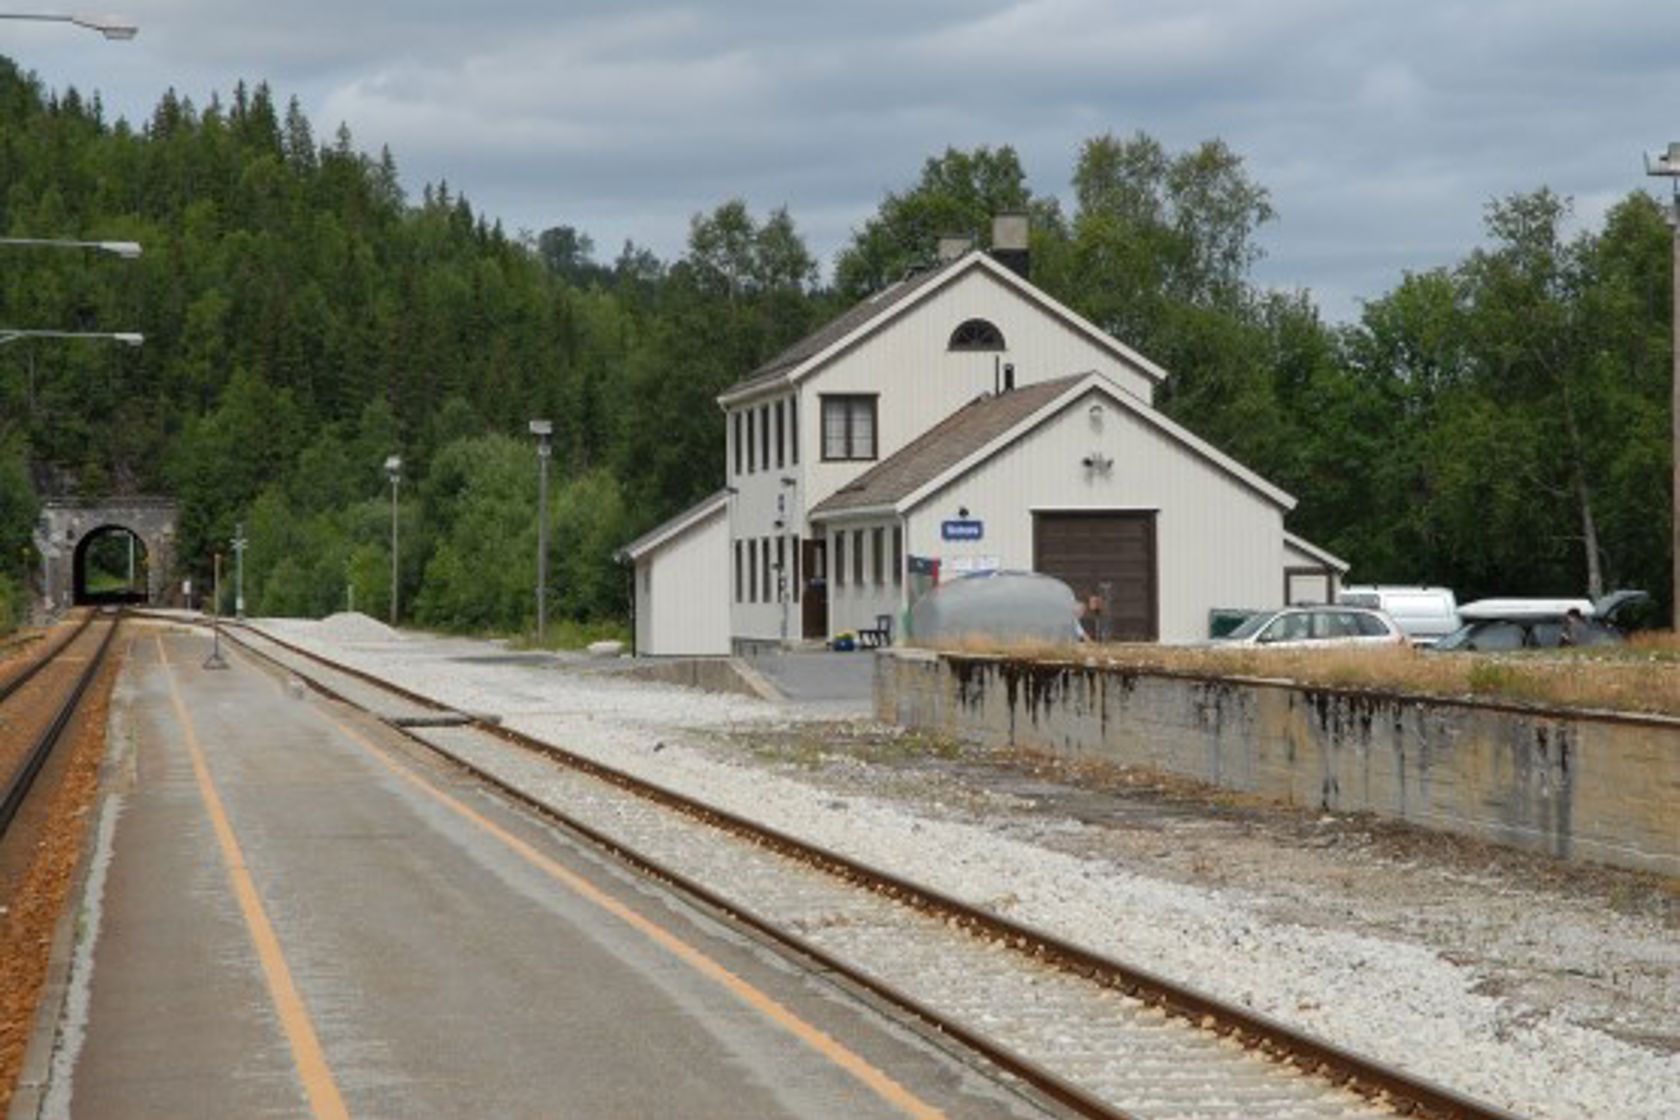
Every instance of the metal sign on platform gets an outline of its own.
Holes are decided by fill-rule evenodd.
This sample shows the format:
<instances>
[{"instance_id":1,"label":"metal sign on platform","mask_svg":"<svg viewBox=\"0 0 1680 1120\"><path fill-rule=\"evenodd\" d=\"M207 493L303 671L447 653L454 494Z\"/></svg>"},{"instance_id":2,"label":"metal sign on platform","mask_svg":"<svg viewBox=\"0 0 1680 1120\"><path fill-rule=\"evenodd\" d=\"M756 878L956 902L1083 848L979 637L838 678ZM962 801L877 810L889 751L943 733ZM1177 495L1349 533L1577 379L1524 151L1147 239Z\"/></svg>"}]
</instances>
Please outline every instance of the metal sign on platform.
<instances>
[{"instance_id":1,"label":"metal sign on platform","mask_svg":"<svg viewBox=\"0 0 1680 1120\"><path fill-rule=\"evenodd\" d=\"M975 541L983 539L983 521L963 519L965 520L946 520L941 523L941 531L942 539L948 541Z\"/></svg>"}]
</instances>

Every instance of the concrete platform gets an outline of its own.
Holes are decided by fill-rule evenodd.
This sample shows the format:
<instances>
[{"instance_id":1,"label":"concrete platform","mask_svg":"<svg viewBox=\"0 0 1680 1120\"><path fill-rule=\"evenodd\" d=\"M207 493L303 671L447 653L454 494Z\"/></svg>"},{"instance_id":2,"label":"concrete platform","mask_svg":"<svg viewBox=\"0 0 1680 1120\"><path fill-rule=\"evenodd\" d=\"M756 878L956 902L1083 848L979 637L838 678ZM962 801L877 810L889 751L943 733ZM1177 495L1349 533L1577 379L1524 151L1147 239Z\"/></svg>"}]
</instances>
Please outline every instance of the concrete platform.
<instances>
[{"instance_id":1,"label":"concrete platform","mask_svg":"<svg viewBox=\"0 0 1680 1120\"><path fill-rule=\"evenodd\" d=\"M954 1116L1042 1116L1039 1107L820 977L794 967L753 940L504 805L378 723L296 688L231 650L229 672L203 671L204 640L160 632L137 641L118 688L101 813L64 1000L47 1026L54 1046L49 1076L18 1094L12 1117L495 1116L878 1117L933 1110Z\"/></svg>"}]
</instances>

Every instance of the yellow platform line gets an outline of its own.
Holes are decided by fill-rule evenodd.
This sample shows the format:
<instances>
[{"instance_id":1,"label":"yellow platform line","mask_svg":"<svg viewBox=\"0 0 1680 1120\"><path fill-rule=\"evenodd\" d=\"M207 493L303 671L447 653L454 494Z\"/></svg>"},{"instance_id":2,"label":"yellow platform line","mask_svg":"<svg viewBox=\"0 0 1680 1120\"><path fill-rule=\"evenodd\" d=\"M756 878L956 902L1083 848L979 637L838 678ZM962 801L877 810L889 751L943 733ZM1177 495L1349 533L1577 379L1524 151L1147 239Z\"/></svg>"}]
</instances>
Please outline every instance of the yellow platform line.
<instances>
[{"instance_id":1,"label":"yellow platform line","mask_svg":"<svg viewBox=\"0 0 1680 1120\"><path fill-rule=\"evenodd\" d=\"M155 640L169 684L171 699L185 739L200 792L215 832L230 882L249 931L274 1005L292 1052L294 1063L314 1116L322 1120L338 1120L349 1115L307 1011L294 982L277 937L259 897L236 836L208 768L196 731L182 698L174 671L160 636Z\"/></svg>"},{"instance_id":2,"label":"yellow platform line","mask_svg":"<svg viewBox=\"0 0 1680 1120\"><path fill-rule=\"evenodd\" d=\"M638 931L697 972L714 982L863 1084L884 1101L909 1116L929 1119L944 1116L941 1110L928 1103L861 1056L674 933L636 912L566 867L392 759L387 752L357 730L335 719L331 722L388 769L455 814L477 826L575 894Z\"/></svg>"}]
</instances>

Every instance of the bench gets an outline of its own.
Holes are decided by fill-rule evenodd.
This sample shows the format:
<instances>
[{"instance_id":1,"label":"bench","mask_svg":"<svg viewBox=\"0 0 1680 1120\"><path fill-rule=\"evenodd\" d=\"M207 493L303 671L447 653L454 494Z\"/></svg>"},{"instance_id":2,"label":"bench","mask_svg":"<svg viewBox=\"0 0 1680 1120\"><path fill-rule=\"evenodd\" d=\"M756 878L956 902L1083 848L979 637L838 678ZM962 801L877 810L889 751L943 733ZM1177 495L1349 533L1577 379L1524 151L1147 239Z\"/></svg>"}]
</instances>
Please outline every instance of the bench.
<instances>
[{"instance_id":1,"label":"bench","mask_svg":"<svg viewBox=\"0 0 1680 1120\"><path fill-rule=\"evenodd\" d=\"M879 613L876 617L876 625L872 628L858 628L859 644L865 648L879 648L892 645L892 615Z\"/></svg>"}]
</instances>

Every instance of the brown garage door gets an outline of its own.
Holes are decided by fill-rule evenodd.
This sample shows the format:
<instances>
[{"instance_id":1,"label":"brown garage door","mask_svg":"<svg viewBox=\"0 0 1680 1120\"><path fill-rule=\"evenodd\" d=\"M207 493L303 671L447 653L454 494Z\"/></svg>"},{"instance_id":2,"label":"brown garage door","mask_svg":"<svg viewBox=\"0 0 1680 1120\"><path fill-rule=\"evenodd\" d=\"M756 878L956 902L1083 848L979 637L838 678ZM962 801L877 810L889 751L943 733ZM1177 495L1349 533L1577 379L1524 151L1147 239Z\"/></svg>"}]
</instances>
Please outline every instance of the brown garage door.
<instances>
[{"instance_id":1,"label":"brown garage door","mask_svg":"<svg viewBox=\"0 0 1680 1120\"><path fill-rule=\"evenodd\" d=\"M1085 626L1091 637L1120 641L1152 641L1158 639L1157 572L1155 512L1044 512L1035 514L1034 569L1067 581L1081 601L1089 603L1095 597L1106 601L1106 612L1087 612Z\"/></svg>"}]
</instances>

